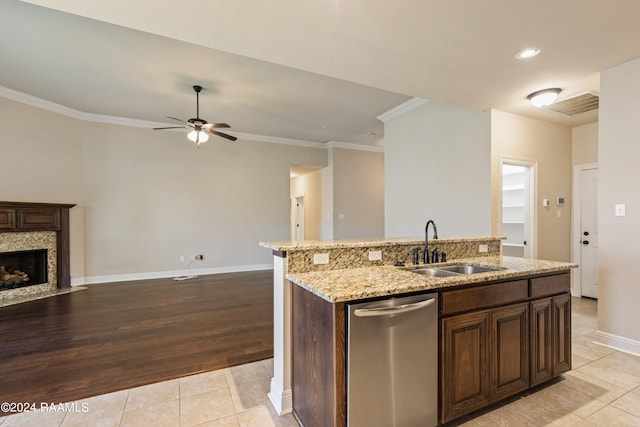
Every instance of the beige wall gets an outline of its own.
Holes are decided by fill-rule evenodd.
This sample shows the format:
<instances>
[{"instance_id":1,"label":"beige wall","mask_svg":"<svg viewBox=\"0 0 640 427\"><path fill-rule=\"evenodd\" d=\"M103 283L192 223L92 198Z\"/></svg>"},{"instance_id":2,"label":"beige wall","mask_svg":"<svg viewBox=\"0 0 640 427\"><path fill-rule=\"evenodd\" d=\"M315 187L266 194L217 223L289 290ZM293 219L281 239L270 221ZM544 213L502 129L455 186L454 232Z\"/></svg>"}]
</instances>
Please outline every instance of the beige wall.
<instances>
[{"instance_id":1,"label":"beige wall","mask_svg":"<svg viewBox=\"0 0 640 427\"><path fill-rule=\"evenodd\" d=\"M536 202L537 222L537 258L561 261L570 261L571 250L570 246L571 238L571 181L572 177L571 158L571 129L569 128L497 110L491 110L491 172L492 234L499 234L499 222L501 186L501 175L500 162L501 156L517 159L537 162L537 198ZM555 201L557 196L565 197L565 205L559 209L554 203L548 208L541 207L542 199L549 199ZM562 215L558 218L558 209Z\"/></svg>"},{"instance_id":2,"label":"beige wall","mask_svg":"<svg viewBox=\"0 0 640 427\"><path fill-rule=\"evenodd\" d=\"M598 162L598 123L594 123L572 128L572 163L575 165L579 164L594 163Z\"/></svg>"},{"instance_id":3,"label":"beige wall","mask_svg":"<svg viewBox=\"0 0 640 427\"><path fill-rule=\"evenodd\" d=\"M331 161L333 174L333 239L384 237L384 154L380 152L374 152L331 147L332 155Z\"/></svg>"},{"instance_id":4,"label":"beige wall","mask_svg":"<svg viewBox=\"0 0 640 427\"><path fill-rule=\"evenodd\" d=\"M490 231L491 208L490 201L490 113L478 112L434 102L427 103L385 122L385 236L390 237L405 237L424 236L424 230L427 220L432 219L436 222L440 237L486 236Z\"/></svg>"},{"instance_id":5,"label":"beige wall","mask_svg":"<svg viewBox=\"0 0 640 427\"><path fill-rule=\"evenodd\" d=\"M271 254L258 246L260 240L289 240L289 167L291 163L323 166L327 165L327 150L242 140L233 143L214 138L197 150L180 133L84 122L0 98L0 115L3 119L0 135L0 152L5 163L0 170L0 200L43 201L78 203L72 210L72 278L76 283L84 277L97 281L144 277L150 273L184 271L189 263L178 261L182 254L188 260L197 254L205 254L208 258L189 267L195 271L222 271L269 267L272 263Z\"/></svg>"},{"instance_id":6,"label":"beige wall","mask_svg":"<svg viewBox=\"0 0 640 427\"><path fill-rule=\"evenodd\" d=\"M599 277L598 330L615 340L608 344L618 347L631 346L636 353L640 353L640 323L638 319L638 302L640 298L640 287L638 283L640 275L638 240L640 233L640 192L637 184L640 180L640 168L638 164L640 157L640 110L638 101L640 97L640 58L601 72L598 155L598 177ZM615 217L614 211L616 204L626 204L626 217ZM599 338L607 343L607 336Z\"/></svg>"}]
</instances>

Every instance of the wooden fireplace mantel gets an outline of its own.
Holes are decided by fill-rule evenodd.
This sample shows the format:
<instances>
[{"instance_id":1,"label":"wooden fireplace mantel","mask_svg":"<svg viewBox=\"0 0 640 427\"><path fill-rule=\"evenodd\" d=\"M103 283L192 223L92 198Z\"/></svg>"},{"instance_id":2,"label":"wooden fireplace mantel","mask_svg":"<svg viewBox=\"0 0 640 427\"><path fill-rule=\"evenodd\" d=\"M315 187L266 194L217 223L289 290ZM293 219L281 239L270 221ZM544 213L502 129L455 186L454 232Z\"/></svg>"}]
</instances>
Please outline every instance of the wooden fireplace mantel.
<instances>
[{"instance_id":1,"label":"wooden fireplace mantel","mask_svg":"<svg viewBox=\"0 0 640 427\"><path fill-rule=\"evenodd\" d=\"M57 259L57 288L70 288L70 250L69 227L69 209L75 206L75 204L12 202L0 201L0 233L13 232L56 231Z\"/></svg>"}]
</instances>

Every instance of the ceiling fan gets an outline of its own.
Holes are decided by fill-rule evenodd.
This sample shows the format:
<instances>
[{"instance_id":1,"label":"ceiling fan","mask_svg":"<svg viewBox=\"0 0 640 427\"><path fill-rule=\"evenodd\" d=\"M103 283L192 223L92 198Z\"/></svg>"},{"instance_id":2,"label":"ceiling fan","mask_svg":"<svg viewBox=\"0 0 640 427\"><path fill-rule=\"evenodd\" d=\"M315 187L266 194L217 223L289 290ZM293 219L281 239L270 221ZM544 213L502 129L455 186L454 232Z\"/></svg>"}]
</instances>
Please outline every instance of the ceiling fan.
<instances>
[{"instance_id":1,"label":"ceiling fan","mask_svg":"<svg viewBox=\"0 0 640 427\"><path fill-rule=\"evenodd\" d=\"M155 130L175 129L184 128L191 129L188 135L188 138L195 143L198 148L201 143L208 141L209 134L215 135L234 141L238 139L236 137L214 130L217 128L231 128L227 123L209 123L205 120L199 117L199 94L202 90L202 86L196 85L192 87L196 93L196 118L191 118L186 121L173 117L166 116L168 118L179 122L183 125L176 126L152 128Z\"/></svg>"}]
</instances>

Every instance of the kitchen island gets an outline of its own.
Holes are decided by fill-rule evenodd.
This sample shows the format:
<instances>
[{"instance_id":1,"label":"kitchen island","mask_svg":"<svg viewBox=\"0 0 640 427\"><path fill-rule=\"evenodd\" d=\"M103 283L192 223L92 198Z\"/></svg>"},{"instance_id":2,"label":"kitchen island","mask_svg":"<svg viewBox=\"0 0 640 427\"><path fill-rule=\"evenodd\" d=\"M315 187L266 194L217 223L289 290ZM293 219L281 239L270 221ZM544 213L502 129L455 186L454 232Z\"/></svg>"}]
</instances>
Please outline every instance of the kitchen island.
<instances>
[{"instance_id":1,"label":"kitchen island","mask_svg":"<svg viewBox=\"0 0 640 427\"><path fill-rule=\"evenodd\" d=\"M296 417L305 426L346 426L347 338L345 312L347 303L431 292L439 294L438 318L439 342L438 423L447 422L556 376L571 368L569 270L574 264L505 257L499 256L499 238L444 239L430 242L449 254L450 262L431 265L443 267L462 263L495 267L495 271L445 277L432 277L413 272L412 259L412 251L422 246L422 240L347 242L317 242L302 244L262 243L274 251L274 290L275 300L274 375L270 397L276 408L278 365L293 389L292 408ZM278 362L278 330L284 341L289 340L287 348L280 348L283 358ZM343 261L332 265L330 260Z\"/></svg>"}]
</instances>

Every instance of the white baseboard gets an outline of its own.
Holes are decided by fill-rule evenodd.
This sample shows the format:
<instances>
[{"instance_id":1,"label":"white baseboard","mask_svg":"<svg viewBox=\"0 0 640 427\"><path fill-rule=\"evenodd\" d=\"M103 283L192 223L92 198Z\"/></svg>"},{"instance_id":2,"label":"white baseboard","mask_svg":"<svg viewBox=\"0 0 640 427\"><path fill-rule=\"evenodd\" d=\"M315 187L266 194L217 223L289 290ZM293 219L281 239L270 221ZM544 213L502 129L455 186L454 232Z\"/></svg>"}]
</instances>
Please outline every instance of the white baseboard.
<instances>
[{"instance_id":1,"label":"white baseboard","mask_svg":"<svg viewBox=\"0 0 640 427\"><path fill-rule=\"evenodd\" d=\"M272 378L270 392L267 394L269 399L277 414L281 416L292 412L292 390L282 390L275 379L276 378Z\"/></svg>"},{"instance_id":2,"label":"white baseboard","mask_svg":"<svg viewBox=\"0 0 640 427\"><path fill-rule=\"evenodd\" d=\"M257 264L255 265L249 265L231 266L207 268L197 269L193 268L186 270L180 270L153 272L108 275L80 277L71 279L71 286L79 286L89 284L95 284L127 281L179 277L177 276L204 275L263 270L273 270L273 264Z\"/></svg>"},{"instance_id":3,"label":"white baseboard","mask_svg":"<svg viewBox=\"0 0 640 427\"><path fill-rule=\"evenodd\" d=\"M635 340L596 330L595 335L596 337L593 342L600 345L616 350L638 356L640 356L640 341Z\"/></svg>"}]
</instances>

